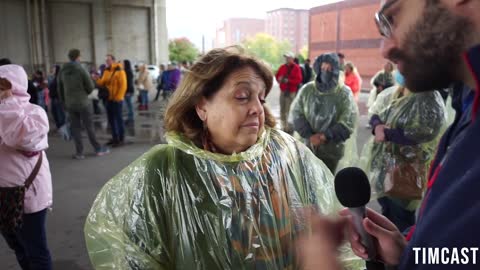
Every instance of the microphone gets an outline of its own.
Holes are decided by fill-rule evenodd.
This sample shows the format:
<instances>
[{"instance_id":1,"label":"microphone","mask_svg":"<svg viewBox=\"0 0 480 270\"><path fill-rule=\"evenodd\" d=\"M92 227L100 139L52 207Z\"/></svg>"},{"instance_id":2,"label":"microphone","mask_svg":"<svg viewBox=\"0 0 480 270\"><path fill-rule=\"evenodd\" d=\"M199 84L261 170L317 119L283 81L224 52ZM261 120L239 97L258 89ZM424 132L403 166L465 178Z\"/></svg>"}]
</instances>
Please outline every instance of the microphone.
<instances>
[{"instance_id":1,"label":"microphone","mask_svg":"<svg viewBox=\"0 0 480 270\"><path fill-rule=\"evenodd\" d=\"M354 227L359 234L361 239L361 243L366 247L369 258L366 262L367 270L385 269L383 264L375 261L377 256L376 248L375 248L372 236L366 232L363 226L363 220L366 216L366 205L370 201L371 189L367 175L360 169L355 167L348 167L338 172L335 177L335 189L336 195L341 204L349 209L350 213L352 214Z\"/></svg>"}]
</instances>

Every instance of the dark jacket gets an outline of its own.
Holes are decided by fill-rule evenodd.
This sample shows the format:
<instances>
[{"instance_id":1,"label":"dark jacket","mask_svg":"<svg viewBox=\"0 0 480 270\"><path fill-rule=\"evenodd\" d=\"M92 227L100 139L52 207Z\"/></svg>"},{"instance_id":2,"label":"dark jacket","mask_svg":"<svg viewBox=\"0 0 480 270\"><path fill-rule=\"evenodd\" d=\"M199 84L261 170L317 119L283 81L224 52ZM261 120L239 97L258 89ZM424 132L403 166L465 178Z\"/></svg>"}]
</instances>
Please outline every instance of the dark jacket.
<instances>
[{"instance_id":1,"label":"dark jacket","mask_svg":"<svg viewBox=\"0 0 480 270\"><path fill-rule=\"evenodd\" d=\"M126 93L129 94L133 94L134 92L134 76L132 71L130 70L125 70L126 75L127 79L127 89Z\"/></svg>"},{"instance_id":2,"label":"dark jacket","mask_svg":"<svg viewBox=\"0 0 480 270\"><path fill-rule=\"evenodd\" d=\"M30 96L30 98L29 102L33 104L37 104L38 106L38 93L37 89L34 85L32 80L28 80L28 87L27 91Z\"/></svg>"},{"instance_id":3,"label":"dark jacket","mask_svg":"<svg viewBox=\"0 0 480 270\"><path fill-rule=\"evenodd\" d=\"M478 247L480 242L480 236L478 232L480 227L480 202L478 193L480 189L480 115L479 111L480 93L480 45L468 51L465 57L477 82L475 97L471 106L456 105L457 117L452 125L443 137L439 145L437 155L432 165L428 186L423 203L419 211L419 216L415 226L408 235L409 243L402 256L400 270L424 270L449 269L453 270L472 269L479 269L471 263L473 256L471 252L469 264L451 264L445 265L423 264L420 257L419 265L415 263L415 253L412 247L431 247L450 248L450 258L453 247L462 248ZM463 91L457 89L454 94L454 101L458 100ZM480 252L476 251L477 265ZM463 255L459 254L461 260Z\"/></svg>"},{"instance_id":4,"label":"dark jacket","mask_svg":"<svg viewBox=\"0 0 480 270\"><path fill-rule=\"evenodd\" d=\"M302 71L303 78L303 82L301 83L305 84L311 81L312 79L312 67L310 65L306 64L304 64Z\"/></svg>"},{"instance_id":5,"label":"dark jacket","mask_svg":"<svg viewBox=\"0 0 480 270\"><path fill-rule=\"evenodd\" d=\"M88 95L92 92L94 88L94 84L87 71L82 67L80 63L74 62L69 62L64 65L60 71L57 81L59 94L60 94L60 98L65 105L67 110L78 110L83 109L89 105Z\"/></svg>"},{"instance_id":6,"label":"dark jacket","mask_svg":"<svg viewBox=\"0 0 480 270\"><path fill-rule=\"evenodd\" d=\"M52 99L59 99L58 87L58 83L57 78L59 77L55 77L50 83L48 87L49 91L49 97Z\"/></svg>"}]
</instances>

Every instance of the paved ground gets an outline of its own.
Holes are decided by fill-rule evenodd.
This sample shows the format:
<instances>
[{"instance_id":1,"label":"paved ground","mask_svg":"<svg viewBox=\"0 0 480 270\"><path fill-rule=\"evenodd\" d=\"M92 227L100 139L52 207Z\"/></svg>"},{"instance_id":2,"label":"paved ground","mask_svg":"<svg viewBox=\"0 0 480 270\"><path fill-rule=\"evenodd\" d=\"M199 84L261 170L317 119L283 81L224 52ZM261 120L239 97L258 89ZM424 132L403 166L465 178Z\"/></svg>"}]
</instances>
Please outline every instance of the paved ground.
<instances>
[{"instance_id":1,"label":"paved ground","mask_svg":"<svg viewBox=\"0 0 480 270\"><path fill-rule=\"evenodd\" d=\"M90 156L81 161L72 160L71 156L74 151L73 143L64 141L54 134L50 138L50 147L47 151L53 177L54 197L54 209L48 216L48 239L54 262L54 269L64 270L86 270L91 268L85 246L83 235L83 225L87 214L96 195L105 182L155 144L161 142L161 116L165 106L161 101L152 105L151 113L142 113L138 115L135 127L129 129L127 139L133 143L120 148L113 149L110 155L98 158ZM13 254L6 246L4 241L0 239L0 269L19 269ZM366 123L366 116L361 116L358 135L358 145L362 146L370 135L368 130L364 128ZM278 102L279 92L276 88L267 99L275 115L279 116L279 107ZM108 138L103 117L96 117L96 125L100 139L105 142ZM365 103L366 95L362 94L360 101L360 110L362 114L366 113ZM90 149L88 143L85 149Z\"/></svg>"}]
</instances>

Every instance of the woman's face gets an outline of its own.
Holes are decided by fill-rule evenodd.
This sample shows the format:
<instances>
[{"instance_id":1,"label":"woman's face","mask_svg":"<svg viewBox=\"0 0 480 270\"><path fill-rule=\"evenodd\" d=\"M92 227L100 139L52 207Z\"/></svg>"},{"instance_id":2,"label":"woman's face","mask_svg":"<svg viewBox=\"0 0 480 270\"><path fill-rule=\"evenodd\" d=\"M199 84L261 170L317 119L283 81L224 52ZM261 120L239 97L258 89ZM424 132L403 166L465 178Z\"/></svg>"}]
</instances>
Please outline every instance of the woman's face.
<instances>
[{"instance_id":1,"label":"woman's face","mask_svg":"<svg viewBox=\"0 0 480 270\"><path fill-rule=\"evenodd\" d=\"M199 116L206 124L210 134L210 138L213 143L222 153L227 154L238 153L244 151L257 142L259 135L263 131L265 118L263 105L265 101L265 97L266 93L265 84L259 75L250 67L245 67L230 74L219 91L209 99L203 98L196 108Z\"/></svg>"},{"instance_id":2,"label":"woman's face","mask_svg":"<svg viewBox=\"0 0 480 270\"><path fill-rule=\"evenodd\" d=\"M349 65L345 66L345 73L347 74L351 74L353 72L353 68L352 70L351 66L347 66Z\"/></svg>"},{"instance_id":3,"label":"woman's face","mask_svg":"<svg viewBox=\"0 0 480 270\"><path fill-rule=\"evenodd\" d=\"M385 71L389 73L391 73L393 70L393 65L390 63L386 63L384 67Z\"/></svg>"}]
</instances>

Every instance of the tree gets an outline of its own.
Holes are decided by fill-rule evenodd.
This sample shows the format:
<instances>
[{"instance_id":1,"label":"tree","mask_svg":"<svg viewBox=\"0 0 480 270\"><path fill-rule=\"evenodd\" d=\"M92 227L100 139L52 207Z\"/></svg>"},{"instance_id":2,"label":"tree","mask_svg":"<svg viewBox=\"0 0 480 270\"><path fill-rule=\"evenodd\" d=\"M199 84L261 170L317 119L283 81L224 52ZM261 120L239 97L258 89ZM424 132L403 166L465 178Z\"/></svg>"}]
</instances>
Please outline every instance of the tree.
<instances>
[{"instance_id":1,"label":"tree","mask_svg":"<svg viewBox=\"0 0 480 270\"><path fill-rule=\"evenodd\" d=\"M288 41L278 41L272 36L264 33L260 33L255 36L247 39L243 43L244 48L247 52L265 61L270 64L273 70L277 70L285 61L283 55L291 50L292 46Z\"/></svg>"},{"instance_id":2,"label":"tree","mask_svg":"<svg viewBox=\"0 0 480 270\"><path fill-rule=\"evenodd\" d=\"M199 51L190 40L184 37L185 38L180 38L174 39L169 42L169 57L170 61L182 62L183 61L193 62L198 56L199 55Z\"/></svg>"},{"instance_id":3,"label":"tree","mask_svg":"<svg viewBox=\"0 0 480 270\"><path fill-rule=\"evenodd\" d=\"M307 58L308 60L308 47L306 44L300 51L300 52L297 56L299 60L300 63L304 63Z\"/></svg>"}]
</instances>

